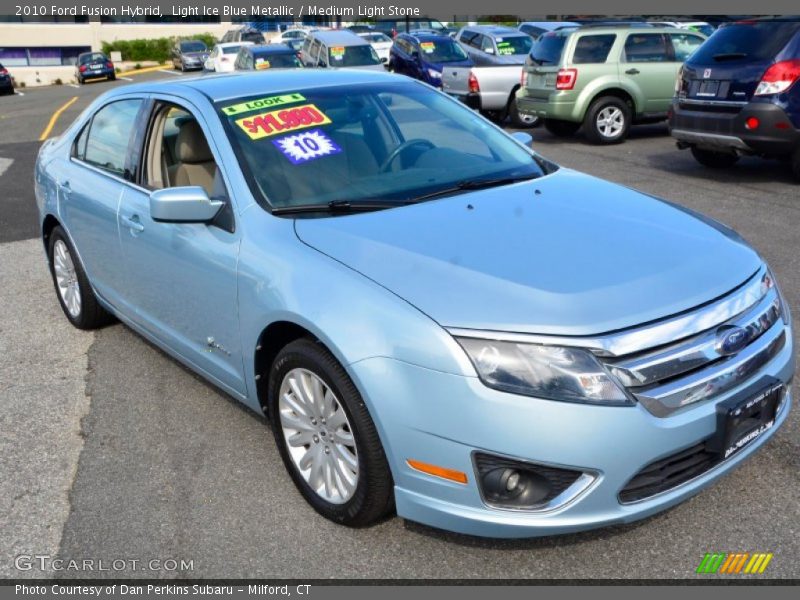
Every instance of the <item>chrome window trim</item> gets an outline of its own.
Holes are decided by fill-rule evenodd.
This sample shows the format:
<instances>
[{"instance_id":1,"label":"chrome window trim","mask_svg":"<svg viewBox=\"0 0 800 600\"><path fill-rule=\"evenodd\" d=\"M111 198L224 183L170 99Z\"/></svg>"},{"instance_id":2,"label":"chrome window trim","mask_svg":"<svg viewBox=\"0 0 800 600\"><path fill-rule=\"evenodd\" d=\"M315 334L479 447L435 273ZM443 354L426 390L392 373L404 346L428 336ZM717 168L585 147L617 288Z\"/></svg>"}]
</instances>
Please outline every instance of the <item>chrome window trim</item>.
<instances>
[{"instance_id":1,"label":"chrome window trim","mask_svg":"<svg viewBox=\"0 0 800 600\"><path fill-rule=\"evenodd\" d=\"M118 182L126 185L145 194L149 194L151 192L135 183L118 176L108 171L95 166L85 161L78 159L77 157L71 156L69 160L85 168L112 179Z\"/></svg>"},{"instance_id":2,"label":"chrome window trim","mask_svg":"<svg viewBox=\"0 0 800 600\"><path fill-rule=\"evenodd\" d=\"M708 304L684 313L650 324L618 332L591 336L566 336L522 333L449 327L444 327L452 336L531 344L552 345L587 348L598 356L619 357L640 352L688 338L733 319L760 301L766 294L762 289L762 279L767 273L766 265L762 265L757 271L735 290Z\"/></svg>"}]
</instances>

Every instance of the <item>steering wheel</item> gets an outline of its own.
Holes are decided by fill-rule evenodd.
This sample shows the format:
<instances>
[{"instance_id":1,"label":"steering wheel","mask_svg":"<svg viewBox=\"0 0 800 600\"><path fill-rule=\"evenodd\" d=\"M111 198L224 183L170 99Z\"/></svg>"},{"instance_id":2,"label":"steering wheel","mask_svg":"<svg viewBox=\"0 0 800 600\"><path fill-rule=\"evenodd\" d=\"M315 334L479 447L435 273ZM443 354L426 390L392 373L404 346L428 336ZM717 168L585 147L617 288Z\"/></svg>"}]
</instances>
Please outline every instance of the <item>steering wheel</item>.
<instances>
[{"instance_id":1,"label":"steering wheel","mask_svg":"<svg viewBox=\"0 0 800 600\"><path fill-rule=\"evenodd\" d=\"M410 148L416 146L424 146L428 149L436 148L434 144L428 140L419 138L415 138L406 141L398 145L389 155L380 166L379 170L381 173L386 172L395 160L404 152Z\"/></svg>"}]
</instances>

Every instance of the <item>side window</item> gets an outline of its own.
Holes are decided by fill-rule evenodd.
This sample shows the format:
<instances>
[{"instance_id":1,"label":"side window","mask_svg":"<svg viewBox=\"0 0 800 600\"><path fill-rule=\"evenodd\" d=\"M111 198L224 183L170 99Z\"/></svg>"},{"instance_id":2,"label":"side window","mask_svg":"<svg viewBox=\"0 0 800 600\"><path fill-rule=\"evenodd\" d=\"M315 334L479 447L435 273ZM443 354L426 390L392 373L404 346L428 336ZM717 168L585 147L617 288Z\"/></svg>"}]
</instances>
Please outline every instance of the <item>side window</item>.
<instances>
[{"instance_id":1,"label":"side window","mask_svg":"<svg viewBox=\"0 0 800 600\"><path fill-rule=\"evenodd\" d=\"M472 31L468 30L464 30L461 35L460 40L463 43L470 45L472 41L478 34Z\"/></svg>"},{"instance_id":2,"label":"side window","mask_svg":"<svg viewBox=\"0 0 800 600\"><path fill-rule=\"evenodd\" d=\"M573 56L573 64L594 64L606 62L607 58L616 38L616 34L606 34L604 35L584 35L577 40Z\"/></svg>"},{"instance_id":3,"label":"side window","mask_svg":"<svg viewBox=\"0 0 800 600\"><path fill-rule=\"evenodd\" d=\"M125 176L125 167L129 144L132 136L137 115L142 104L142 99L116 101L100 109L93 117L86 143L84 158L85 162L116 175Z\"/></svg>"},{"instance_id":4,"label":"side window","mask_svg":"<svg viewBox=\"0 0 800 600\"><path fill-rule=\"evenodd\" d=\"M308 55L310 47L311 41L310 37L306 37L303 43L302 50L302 52Z\"/></svg>"},{"instance_id":5,"label":"side window","mask_svg":"<svg viewBox=\"0 0 800 600\"><path fill-rule=\"evenodd\" d=\"M143 184L152 190L173 187L202 186L211 198L227 198L225 186L202 128L194 116L187 110L176 105L164 103L156 108L156 116L153 118L148 140Z\"/></svg>"},{"instance_id":6,"label":"side window","mask_svg":"<svg viewBox=\"0 0 800 600\"><path fill-rule=\"evenodd\" d=\"M318 57L320 45L321 45L319 41L315 39L312 43L309 52L309 56L312 62L315 63L318 61Z\"/></svg>"},{"instance_id":7,"label":"side window","mask_svg":"<svg viewBox=\"0 0 800 600\"><path fill-rule=\"evenodd\" d=\"M319 59L317 59L327 65L329 61L328 60L328 50L326 45L322 44L321 44L320 48Z\"/></svg>"},{"instance_id":8,"label":"side window","mask_svg":"<svg viewBox=\"0 0 800 600\"><path fill-rule=\"evenodd\" d=\"M80 160L85 160L86 145L89 131L91 125L91 121L85 125L75 142L73 148L72 156Z\"/></svg>"},{"instance_id":9,"label":"side window","mask_svg":"<svg viewBox=\"0 0 800 600\"><path fill-rule=\"evenodd\" d=\"M629 35L625 43L624 50L624 54L626 62L636 63L643 62L665 62L670 61L666 34L655 34L637 33Z\"/></svg>"},{"instance_id":10,"label":"side window","mask_svg":"<svg viewBox=\"0 0 800 600\"><path fill-rule=\"evenodd\" d=\"M480 34L477 34L477 35L470 39L470 46L471 46L477 49L482 49L483 45L484 36Z\"/></svg>"},{"instance_id":11,"label":"side window","mask_svg":"<svg viewBox=\"0 0 800 600\"><path fill-rule=\"evenodd\" d=\"M670 35L674 53L674 60L678 62L685 62L688 58L699 46L703 44L704 39L698 36L687 33L675 33Z\"/></svg>"},{"instance_id":12,"label":"side window","mask_svg":"<svg viewBox=\"0 0 800 600\"><path fill-rule=\"evenodd\" d=\"M488 36L482 36L481 45L481 51L492 54L495 53L494 44L492 39Z\"/></svg>"}]
</instances>

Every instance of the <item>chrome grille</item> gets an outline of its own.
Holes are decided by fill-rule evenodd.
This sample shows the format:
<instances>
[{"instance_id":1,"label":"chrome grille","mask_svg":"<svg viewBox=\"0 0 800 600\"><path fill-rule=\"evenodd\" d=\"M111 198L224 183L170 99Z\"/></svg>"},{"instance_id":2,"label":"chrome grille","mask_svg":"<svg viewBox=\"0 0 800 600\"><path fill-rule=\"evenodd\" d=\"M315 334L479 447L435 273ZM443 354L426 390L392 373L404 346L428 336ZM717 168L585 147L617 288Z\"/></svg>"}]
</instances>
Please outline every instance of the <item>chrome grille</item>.
<instances>
[{"instance_id":1,"label":"chrome grille","mask_svg":"<svg viewBox=\"0 0 800 600\"><path fill-rule=\"evenodd\" d=\"M780 297L768 273L763 272L757 280L760 285L760 298L750 294L751 304L736 316L692 336L673 343L619 357L599 357L610 372L650 412L659 417L666 416L687 405L716 396L734 388L747 380L781 351L787 342ZM720 338L725 332L734 330L741 333L742 342L736 352L726 353L719 348Z\"/></svg>"}]
</instances>

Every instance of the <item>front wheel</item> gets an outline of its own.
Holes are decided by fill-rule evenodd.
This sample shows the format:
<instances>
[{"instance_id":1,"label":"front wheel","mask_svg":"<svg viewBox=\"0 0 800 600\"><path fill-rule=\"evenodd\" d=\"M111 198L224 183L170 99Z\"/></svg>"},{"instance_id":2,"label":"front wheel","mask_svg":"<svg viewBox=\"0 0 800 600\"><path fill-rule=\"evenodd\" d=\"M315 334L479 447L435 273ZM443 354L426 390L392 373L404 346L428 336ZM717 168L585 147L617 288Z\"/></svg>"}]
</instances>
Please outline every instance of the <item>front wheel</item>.
<instances>
[{"instance_id":1,"label":"front wheel","mask_svg":"<svg viewBox=\"0 0 800 600\"><path fill-rule=\"evenodd\" d=\"M536 126L539 120L538 116L524 114L519 112L515 97L512 95L507 108L508 115L512 126L516 128L530 128Z\"/></svg>"},{"instance_id":2,"label":"front wheel","mask_svg":"<svg viewBox=\"0 0 800 600\"><path fill-rule=\"evenodd\" d=\"M98 328L109 323L112 319L111 315L100 305L96 298L83 268L74 249L62 228L57 226L52 231L49 239L48 252L51 273L59 302L65 315L72 325L80 329L89 330Z\"/></svg>"},{"instance_id":3,"label":"front wheel","mask_svg":"<svg viewBox=\"0 0 800 600\"><path fill-rule=\"evenodd\" d=\"M696 161L706 167L719 169L732 167L739 159L739 156L732 152L721 152L692 147L691 152Z\"/></svg>"},{"instance_id":4,"label":"front wheel","mask_svg":"<svg viewBox=\"0 0 800 600\"><path fill-rule=\"evenodd\" d=\"M318 342L304 338L291 343L281 350L271 367L268 390L268 412L276 442L283 461L296 486L309 504L321 515L334 522L352 527L369 525L386 515L393 507L393 480L375 426L357 389L335 357Z\"/></svg>"},{"instance_id":5,"label":"front wheel","mask_svg":"<svg viewBox=\"0 0 800 600\"><path fill-rule=\"evenodd\" d=\"M584 130L587 138L592 142L598 144L612 144L622 142L627 137L631 121L631 108L627 102L617 97L612 96L600 97L593 102L586 114L584 121Z\"/></svg>"}]
</instances>

